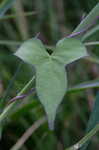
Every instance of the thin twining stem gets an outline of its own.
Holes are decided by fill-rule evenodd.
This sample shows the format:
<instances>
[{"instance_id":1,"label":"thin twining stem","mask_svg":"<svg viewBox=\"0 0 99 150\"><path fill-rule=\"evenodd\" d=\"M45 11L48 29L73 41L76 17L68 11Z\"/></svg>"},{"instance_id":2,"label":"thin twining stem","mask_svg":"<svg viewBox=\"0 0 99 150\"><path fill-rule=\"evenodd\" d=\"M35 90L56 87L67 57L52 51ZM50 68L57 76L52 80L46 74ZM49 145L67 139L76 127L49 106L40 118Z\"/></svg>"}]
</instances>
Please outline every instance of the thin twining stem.
<instances>
[{"instance_id":1,"label":"thin twining stem","mask_svg":"<svg viewBox=\"0 0 99 150\"><path fill-rule=\"evenodd\" d=\"M94 25L95 25L97 21L99 18L99 16L97 17L96 18L93 22L93 23L89 25L85 28L78 32L74 32L66 37L70 38L74 37L85 32L89 29Z\"/></svg>"},{"instance_id":2,"label":"thin twining stem","mask_svg":"<svg viewBox=\"0 0 99 150\"><path fill-rule=\"evenodd\" d=\"M24 99L25 98L34 92L35 92L35 88L33 88L26 94L20 95L15 97L11 99L8 103L11 103L17 100Z\"/></svg>"},{"instance_id":3,"label":"thin twining stem","mask_svg":"<svg viewBox=\"0 0 99 150\"><path fill-rule=\"evenodd\" d=\"M0 115L0 126L2 122L3 121L4 121L12 111L12 109L16 106L17 102L18 101L14 101L14 102L8 105ZM32 77L32 78L25 86L20 92L20 94L19 92L17 96L20 96L21 95L28 89L35 79L35 76Z\"/></svg>"},{"instance_id":4,"label":"thin twining stem","mask_svg":"<svg viewBox=\"0 0 99 150\"><path fill-rule=\"evenodd\" d=\"M83 44L85 44L85 46L98 45L99 45L99 41L95 41L91 42L87 42Z\"/></svg>"}]
</instances>

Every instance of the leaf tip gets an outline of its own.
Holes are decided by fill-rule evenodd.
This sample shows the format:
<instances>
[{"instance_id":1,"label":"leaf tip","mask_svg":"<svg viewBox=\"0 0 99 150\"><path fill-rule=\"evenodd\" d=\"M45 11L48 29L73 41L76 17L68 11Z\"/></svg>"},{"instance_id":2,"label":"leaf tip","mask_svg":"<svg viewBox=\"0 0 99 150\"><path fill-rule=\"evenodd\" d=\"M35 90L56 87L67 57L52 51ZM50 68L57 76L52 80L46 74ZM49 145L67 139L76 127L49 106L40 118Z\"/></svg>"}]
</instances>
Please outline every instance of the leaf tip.
<instances>
[{"instance_id":1,"label":"leaf tip","mask_svg":"<svg viewBox=\"0 0 99 150\"><path fill-rule=\"evenodd\" d=\"M48 112L46 112L48 122L48 126L51 131L53 131L55 127L55 122L56 112L52 113L53 114L48 114Z\"/></svg>"},{"instance_id":2,"label":"leaf tip","mask_svg":"<svg viewBox=\"0 0 99 150\"><path fill-rule=\"evenodd\" d=\"M49 120L48 123L49 128L52 132L54 129L54 120Z\"/></svg>"}]
</instances>

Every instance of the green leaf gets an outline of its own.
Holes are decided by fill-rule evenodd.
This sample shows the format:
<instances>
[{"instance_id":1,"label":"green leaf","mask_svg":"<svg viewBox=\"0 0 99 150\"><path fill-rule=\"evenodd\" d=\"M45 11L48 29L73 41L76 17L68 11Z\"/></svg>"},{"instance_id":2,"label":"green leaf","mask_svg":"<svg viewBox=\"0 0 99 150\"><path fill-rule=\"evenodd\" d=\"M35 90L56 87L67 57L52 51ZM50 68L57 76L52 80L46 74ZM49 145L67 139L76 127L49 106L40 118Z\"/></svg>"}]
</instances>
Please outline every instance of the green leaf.
<instances>
[{"instance_id":1,"label":"green leaf","mask_svg":"<svg viewBox=\"0 0 99 150\"><path fill-rule=\"evenodd\" d=\"M99 125L99 92L96 97L95 103L91 114L89 119L86 131L86 133L90 132L98 123ZM90 140L88 140L86 144L80 149L82 150L86 150L86 149L90 142Z\"/></svg>"},{"instance_id":2,"label":"green leaf","mask_svg":"<svg viewBox=\"0 0 99 150\"><path fill-rule=\"evenodd\" d=\"M49 125L50 129L54 129L53 128L54 123L53 125L55 119L56 111L63 97L66 92L67 86L67 80L64 66L62 64L58 64L58 63L51 60L50 60L37 67L37 71L36 76L37 74L36 83L36 87L39 99L41 100L41 102L43 105L47 114L49 122Z\"/></svg>"},{"instance_id":3,"label":"green leaf","mask_svg":"<svg viewBox=\"0 0 99 150\"><path fill-rule=\"evenodd\" d=\"M4 14L5 12L10 8L12 4L15 0L3 0L0 4L0 19Z\"/></svg>"},{"instance_id":4,"label":"green leaf","mask_svg":"<svg viewBox=\"0 0 99 150\"><path fill-rule=\"evenodd\" d=\"M70 63L83 57L88 55L86 51L86 49L84 45L84 44L81 43L80 40L79 40L72 38L65 38L61 40L57 43L56 48L52 55L53 58L62 63L65 65L69 64Z\"/></svg>"},{"instance_id":5,"label":"green leaf","mask_svg":"<svg viewBox=\"0 0 99 150\"><path fill-rule=\"evenodd\" d=\"M74 33L79 32L84 29L86 29L89 25L93 24L93 21L99 18L96 17L99 17L99 3L97 3L97 4L92 10L85 18L85 20L84 18L81 22L76 28L73 32Z\"/></svg>"},{"instance_id":6,"label":"green leaf","mask_svg":"<svg viewBox=\"0 0 99 150\"><path fill-rule=\"evenodd\" d=\"M51 54L53 55L49 55L41 41L35 38L32 39L27 41L19 48L19 50L14 54L23 60L24 61L30 64L35 66L36 70L36 88L37 94L39 98L45 109L47 115L50 129L53 129L54 125L55 115L56 117L56 111L63 97L67 90L67 80L65 70L65 65L66 65L71 62L80 58L87 55L86 49L85 48L82 43L78 40L72 39L65 39L60 41L56 46L55 51Z\"/></svg>"}]
</instances>

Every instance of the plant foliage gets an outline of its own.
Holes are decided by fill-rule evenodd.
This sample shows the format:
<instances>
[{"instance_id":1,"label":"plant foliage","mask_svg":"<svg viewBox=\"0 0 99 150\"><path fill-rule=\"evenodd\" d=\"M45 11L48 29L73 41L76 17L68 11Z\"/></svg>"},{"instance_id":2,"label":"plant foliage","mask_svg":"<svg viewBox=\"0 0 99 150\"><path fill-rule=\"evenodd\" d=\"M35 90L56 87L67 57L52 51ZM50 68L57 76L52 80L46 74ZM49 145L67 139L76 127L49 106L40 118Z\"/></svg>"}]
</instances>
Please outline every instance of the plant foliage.
<instances>
[{"instance_id":1,"label":"plant foliage","mask_svg":"<svg viewBox=\"0 0 99 150\"><path fill-rule=\"evenodd\" d=\"M53 53L50 55L46 50L44 46L41 41L35 38L32 39L27 41L18 49L18 51L14 54L19 57L24 61L30 64L35 66L36 70L36 86L37 94L39 98L45 109L46 113L48 117L49 125L50 129L53 129L55 117L56 115L56 111L63 97L66 92L67 88L67 78L65 72L65 66L70 63L82 57L87 56L87 54L85 46L78 40L70 38L65 38L61 40L57 43Z\"/></svg>"}]
</instances>

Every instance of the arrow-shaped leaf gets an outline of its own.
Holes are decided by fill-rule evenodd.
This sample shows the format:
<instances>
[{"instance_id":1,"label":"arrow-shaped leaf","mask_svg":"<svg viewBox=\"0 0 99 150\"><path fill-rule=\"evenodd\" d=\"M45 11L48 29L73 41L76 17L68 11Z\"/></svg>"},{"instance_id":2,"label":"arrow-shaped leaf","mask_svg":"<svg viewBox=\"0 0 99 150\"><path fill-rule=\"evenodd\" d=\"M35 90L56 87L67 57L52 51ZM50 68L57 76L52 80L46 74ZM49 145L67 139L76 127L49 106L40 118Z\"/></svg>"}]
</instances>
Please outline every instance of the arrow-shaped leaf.
<instances>
[{"instance_id":1,"label":"arrow-shaped leaf","mask_svg":"<svg viewBox=\"0 0 99 150\"><path fill-rule=\"evenodd\" d=\"M86 50L84 46L79 40L73 39L64 39L58 42L58 43L56 46L55 51L51 54L53 55L49 55L41 41L35 38L32 39L27 41L19 48L15 55L19 57L24 61L30 64L35 66L36 70L36 88L37 94L39 98L45 109L48 119L50 129L53 129L54 125L55 115L56 117L56 111L63 97L66 92L67 84L67 80L65 70L65 66L63 65L66 65L71 62L87 55L87 54Z\"/></svg>"}]
</instances>

